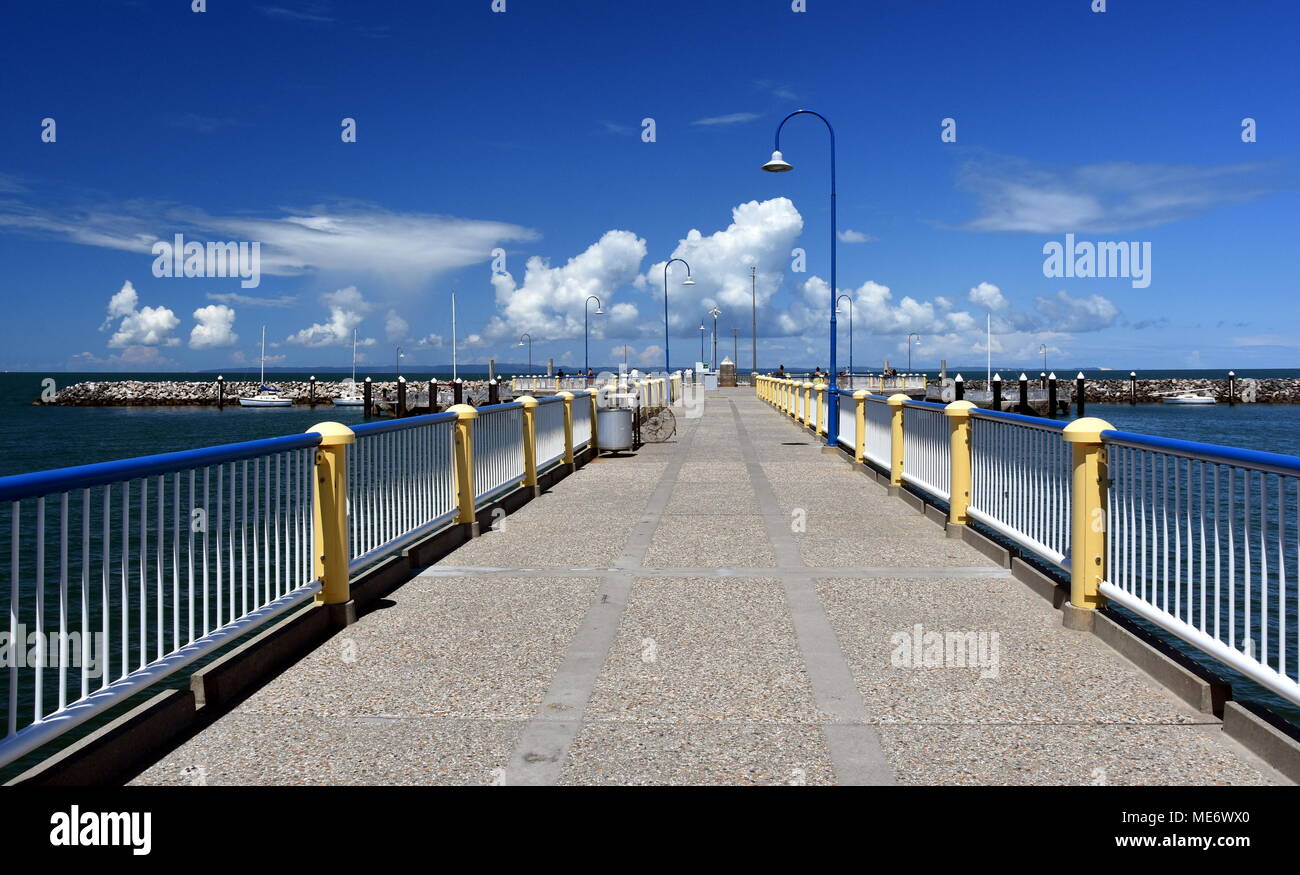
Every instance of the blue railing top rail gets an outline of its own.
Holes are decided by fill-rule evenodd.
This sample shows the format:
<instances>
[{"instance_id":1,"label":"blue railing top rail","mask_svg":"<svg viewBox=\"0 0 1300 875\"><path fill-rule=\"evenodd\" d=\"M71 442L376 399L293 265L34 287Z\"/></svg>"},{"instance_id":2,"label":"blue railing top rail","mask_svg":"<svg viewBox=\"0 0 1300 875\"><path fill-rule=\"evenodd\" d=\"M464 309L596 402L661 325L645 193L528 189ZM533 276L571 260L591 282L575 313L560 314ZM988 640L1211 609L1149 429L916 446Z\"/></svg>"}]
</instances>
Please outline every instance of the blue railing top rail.
<instances>
[{"instance_id":1,"label":"blue railing top rail","mask_svg":"<svg viewBox=\"0 0 1300 875\"><path fill-rule=\"evenodd\" d=\"M487 405L477 408L479 414L481 415L513 409L522 409L523 406L522 402L505 402L492 405ZM538 404L542 403L540 398Z\"/></svg>"},{"instance_id":2,"label":"blue railing top rail","mask_svg":"<svg viewBox=\"0 0 1300 875\"><path fill-rule=\"evenodd\" d=\"M457 413L444 411L439 413L362 423L350 427L357 437L364 437L384 433L406 430L445 421L456 421Z\"/></svg>"},{"instance_id":3,"label":"blue railing top rail","mask_svg":"<svg viewBox=\"0 0 1300 875\"><path fill-rule=\"evenodd\" d=\"M1052 419L989 409L975 409L970 411L973 418L1006 421L1050 430L1063 431L1067 423Z\"/></svg>"},{"instance_id":4,"label":"blue railing top rail","mask_svg":"<svg viewBox=\"0 0 1300 875\"><path fill-rule=\"evenodd\" d=\"M550 404L563 402L564 398L560 395L556 395L554 396L550 396L543 398L537 399L539 406Z\"/></svg>"},{"instance_id":5,"label":"blue railing top rail","mask_svg":"<svg viewBox=\"0 0 1300 875\"><path fill-rule=\"evenodd\" d=\"M1169 438L1152 436L1115 430L1107 430L1100 433L1104 443L1175 455L1193 459L1264 471L1285 476L1300 477L1300 457Z\"/></svg>"},{"instance_id":6,"label":"blue railing top rail","mask_svg":"<svg viewBox=\"0 0 1300 875\"><path fill-rule=\"evenodd\" d=\"M281 452L318 446L321 440L320 433L306 433L126 459L8 476L0 479L0 501L15 501L137 479L143 477L173 473L225 463L261 457Z\"/></svg>"},{"instance_id":7,"label":"blue railing top rail","mask_svg":"<svg viewBox=\"0 0 1300 875\"><path fill-rule=\"evenodd\" d=\"M941 403L921 401L910 400L903 403L904 407L916 408L940 411L943 411L947 405Z\"/></svg>"}]
</instances>

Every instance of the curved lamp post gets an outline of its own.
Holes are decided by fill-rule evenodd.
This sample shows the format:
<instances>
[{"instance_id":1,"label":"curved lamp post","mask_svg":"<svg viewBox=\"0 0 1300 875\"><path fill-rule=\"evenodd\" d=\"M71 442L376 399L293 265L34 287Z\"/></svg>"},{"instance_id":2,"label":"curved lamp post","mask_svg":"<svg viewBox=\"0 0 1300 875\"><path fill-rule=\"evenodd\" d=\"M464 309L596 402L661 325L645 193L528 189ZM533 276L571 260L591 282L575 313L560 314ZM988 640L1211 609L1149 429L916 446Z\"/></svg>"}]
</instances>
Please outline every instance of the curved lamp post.
<instances>
[{"instance_id":1,"label":"curved lamp post","mask_svg":"<svg viewBox=\"0 0 1300 875\"><path fill-rule=\"evenodd\" d=\"M526 332L520 336L518 346L525 346L525 338L527 338L528 358L528 371L531 377L533 368L532 363L532 338L530 333Z\"/></svg>"},{"instance_id":2,"label":"curved lamp post","mask_svg":"<svg viewBox=\"0 0 1300 875\"><path fill-rule=\"evenodd\" d=\"M717 317L722 313L716 306L707 312L713 317L712 346L712 358L710 362L711 371L717 372L718 368L717 359Z\"/></svg>"},{"instance_id":3,"label":"curved lamp post","mask_svg":"<svg viewBox=\"0 0 1300 875\"><path fill-rule=\"evenodd\" d=\"M837 299L836 304L837 310L841 301L848 301L849 328L849 388L851 392L853 388L853 375L854 367L853 362L854 358L853 351L853 301L851 296L847 294L841 294ZM837 380L836 376L832 375L832 380Z\"/></svg>"},{"instance_id":4,"label":"curved lamp post","mask_svg":"<svg viewBox=\"0 0 1300 875\"><path fill-rule=\"evenodd\" d=\"M696 284L691 277L691 267L684 259L674 258L664 264L664 297L665 349L665 373L670 373L669 344L668 286L667 281L669 268L675 262L680 262L687 268L687 276L681 285L686 286L692 286Z\"/></svg>"},{"instance_id":5,"label":"curved lamp post","mask_svg":"<svg viewBox=\"0 0 1300 875\"><path fill-rule=\"evenodd\" d=\"M921 338L919 334L913 333L908 335L908 373L911 373L912 369L912 338L915 337L917 345L919 345Z\"/></svg>"},{"instance_id":6,"label":"curved lamp post","mask_svg":"<svg viewBox=\"0 0 1300 875\"><path fill-rule=\"evenodd\" d=\"M589 295L584 303L584 380L588 380L587 376L590 371L588 353L589 345L588 341L589 319L589 303L594 299L597 303L597 309L594 314L600 316L605 315L602 307L602 303L599 297L595 295Z\"/></svg>"},{"instance_id":7,"label":"curved lamp post","mask_svg":"<svg viewBox=\"0 0 1300 875\"><path fill-rule=\"evenodd\" d=\"M703 363L705 354L705 332L707 330L702 320L699 327L700 335L701 350L700 357L700 362Z\"/></svg>"},{"instance_id":8,"label":"curved lamp post","mask_svg":"<svg viewBox=\"0 0 1300 875\"><path fill-rule=\"evenodd\" d=\"M785 123L797 115L806 114L815 116L825 124L830 135L831 225L830 231L831 257L830 286L830 374L836 374L837 329L836 308L837 280L837 237L835 139L833 127L825 117L813 110L801 109L786 116L776 128L774 151L770 160L761 168L769 172L786 172L794 168L785 160L780 150L780 135ZM831 391L828 401L828 417L826 433L826 445L833 447L838 443L838 392Z\"/></svg>"}]
</instances>

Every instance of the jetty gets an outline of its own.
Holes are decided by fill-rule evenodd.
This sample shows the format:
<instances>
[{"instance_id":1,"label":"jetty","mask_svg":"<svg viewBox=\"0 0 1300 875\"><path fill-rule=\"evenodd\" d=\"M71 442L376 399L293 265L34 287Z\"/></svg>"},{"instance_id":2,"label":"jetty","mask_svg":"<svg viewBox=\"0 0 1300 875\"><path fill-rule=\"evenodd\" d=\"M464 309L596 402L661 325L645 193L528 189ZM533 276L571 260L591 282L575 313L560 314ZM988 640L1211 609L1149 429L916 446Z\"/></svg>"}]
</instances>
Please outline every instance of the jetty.
<instances>
[{"instance_id":1,"label":"jetty","mask_svg":"<svg viewBox=\"0 0 1300 875\"><path fill-rule=\"evenodd\" d=\"M758 376L755 386L705 391L673 374L627 384L346 427L324 422L301 436L0 480L0 507L13 507L30 535L37 503L51 526L38 557L67 542L71 558L41 571L68 627L106 632L104 678L51 668L14 698L0 762L35 758L15 783L546 785L631 784L1286 784L1300 780L1300 749L1287 725L1204 666L1213 660L1284 702L1300 704L1296 659L1294 516L1278 510L1268 537L1225 551L1229 525L1246 526L1274 489L1295 490L1300 459L1118 432L1096 418L1065 423L975 408ZM601 453L598 425L609 396L632 392L645 407L671 406L679 419L676 439L614 456ZM77 725L165 677L184 677L71 745ZM203 532L171 524L196 502L209 512ZM118 556L118 520L142 522ZM1198 507L1209 494L1218 504L1212 521Z\"/></svg>"}]
</instances>

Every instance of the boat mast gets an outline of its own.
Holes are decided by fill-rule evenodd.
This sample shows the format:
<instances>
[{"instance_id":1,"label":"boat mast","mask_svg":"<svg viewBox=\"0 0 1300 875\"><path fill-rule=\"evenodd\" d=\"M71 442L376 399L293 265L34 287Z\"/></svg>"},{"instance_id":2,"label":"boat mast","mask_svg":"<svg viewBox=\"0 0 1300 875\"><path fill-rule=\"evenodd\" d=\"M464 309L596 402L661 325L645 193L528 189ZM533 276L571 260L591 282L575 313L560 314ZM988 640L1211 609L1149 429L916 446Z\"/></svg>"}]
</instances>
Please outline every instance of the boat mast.
<instances>
[{"instance_id":1,"label":"boat mast","mask_svg":"<svg viewBox=\"0 0 1300 875\"><path fill-rule=\"evenodd\" d=\"M457 379L457 363L456 350L457 346L456 327L456 293L452 289L451 296L451 324L453 339L452 351L453 381Z\"/></svg>"},{"instance_id":2,"label":"boat mast","mask_svg":"<svg viewBox=\"0 0 1300 875\"><path fill-rule=\"evenodd\" d=\"M352 354L352 378L354 385L356 381L356 372L355 368L356 362L355 356L357 339L357 331L354 327L354 334Z\"/></svg>"},{"instance_id":3,"label":"boat mast","mask_svg":"<svg viewBox=\"0 0 1300 875\"><path fill-rule=\"evenodd\" d=\"M260 380L259 391L265 387L264 365L265 363L265 337L266 329L264 324L262 327L260 365Z\"/></svg>"}]
</instances>

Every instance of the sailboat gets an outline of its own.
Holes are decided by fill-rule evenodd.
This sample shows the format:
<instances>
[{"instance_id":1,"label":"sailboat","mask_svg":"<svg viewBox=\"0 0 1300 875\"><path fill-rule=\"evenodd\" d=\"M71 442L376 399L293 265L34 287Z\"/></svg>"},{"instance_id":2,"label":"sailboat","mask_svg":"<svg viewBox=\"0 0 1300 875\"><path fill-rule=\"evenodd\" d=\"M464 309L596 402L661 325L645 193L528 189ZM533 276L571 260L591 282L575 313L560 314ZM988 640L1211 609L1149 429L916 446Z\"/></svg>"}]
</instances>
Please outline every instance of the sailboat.
<instances>
[{"instance_id":1,"label":"sailboat","mask_svg":"<svg viewBox=\"0 0 1300 875\"><path fill-rule=\"evenodd\" d=\"M358 392L356 381L356 350L357 338L356 329L354 329L352 360L352 376L350 385L341 396L331 400L335 406L346 407L364 406L364 399Z\"/></svg>"},{"instance_id":2,"label":"sailboat","mask_svg":"<svg viewBox=\"0 0 1300 875\"><path fill-rule=\"evenodd\" d=\"M265 384L265 325L262 330L259 393L251 398L239 398L239 405L245 407L288 407L292 405L292 400L281 396L278 392Z\"/></svg>"}]
</instances>

